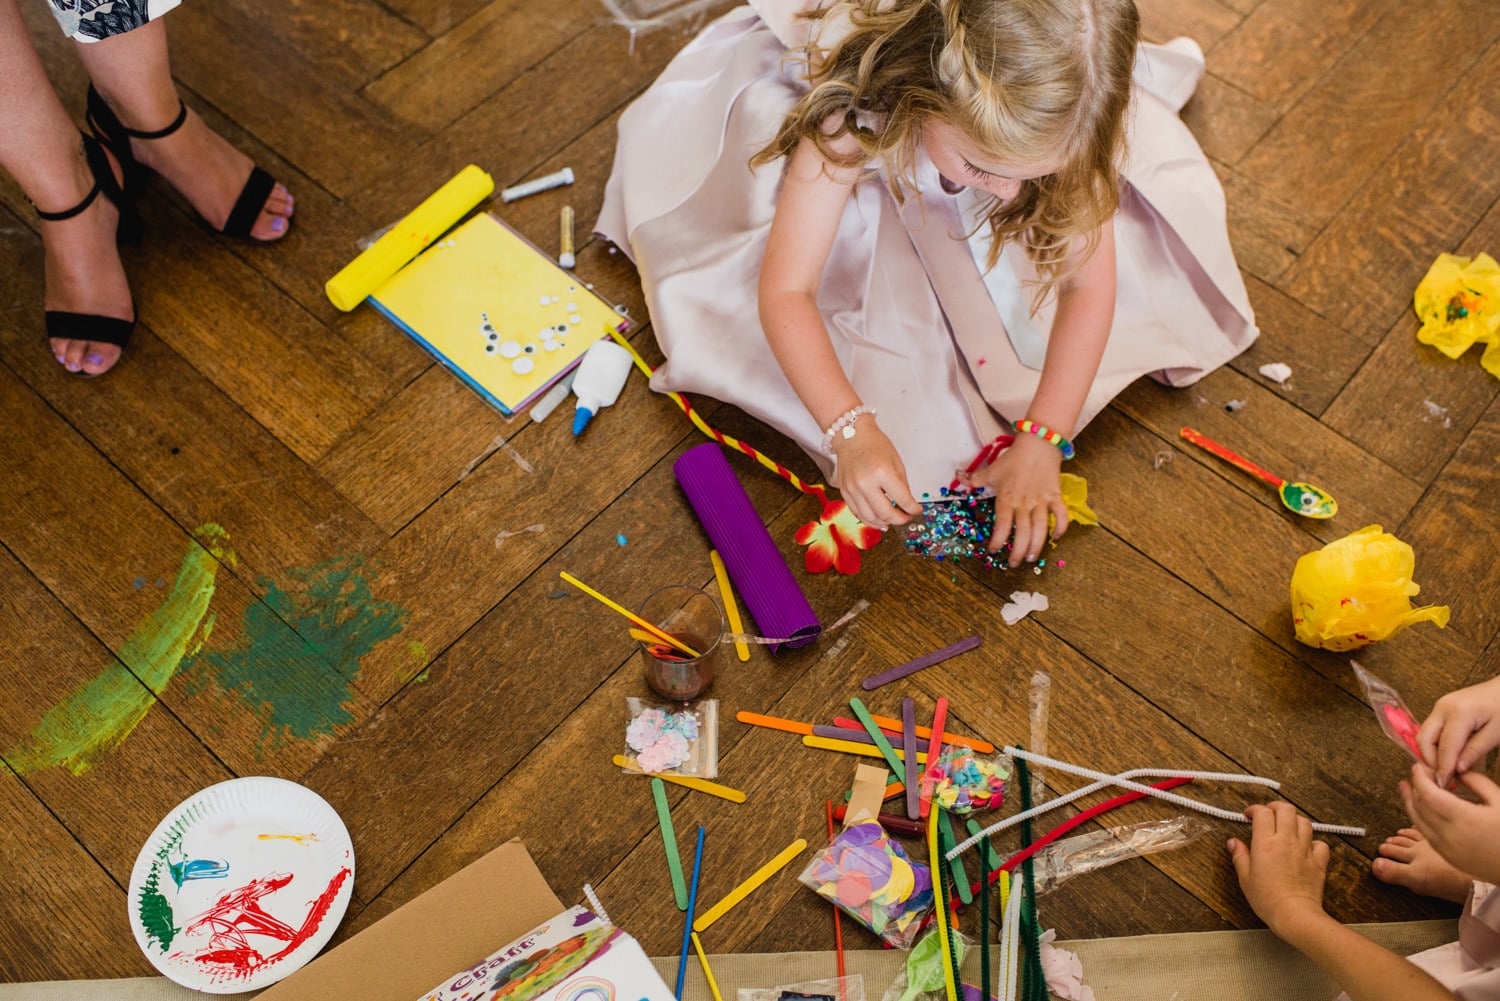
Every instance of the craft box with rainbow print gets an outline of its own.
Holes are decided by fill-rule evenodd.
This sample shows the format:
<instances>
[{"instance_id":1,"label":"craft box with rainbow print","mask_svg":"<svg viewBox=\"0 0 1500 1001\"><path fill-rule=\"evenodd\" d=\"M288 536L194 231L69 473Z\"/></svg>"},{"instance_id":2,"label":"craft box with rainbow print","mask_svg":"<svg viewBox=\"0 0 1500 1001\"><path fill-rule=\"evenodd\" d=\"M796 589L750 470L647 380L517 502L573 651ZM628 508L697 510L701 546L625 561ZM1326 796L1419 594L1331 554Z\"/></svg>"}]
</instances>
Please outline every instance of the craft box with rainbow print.
<instances>
[{"instance_id":1,"label":"craft box with rainbow print","mask_svg":"<svg viewBox=\"0 0 1500 1001\"><path fill-rule=\"evenodd\" d=\"M606 923L581 906L564 911L466 970L459 971L422 997L421 1001L673 1001L673 992L665 985L637 942L627 934Z\"/></svg>"}]
</instances>

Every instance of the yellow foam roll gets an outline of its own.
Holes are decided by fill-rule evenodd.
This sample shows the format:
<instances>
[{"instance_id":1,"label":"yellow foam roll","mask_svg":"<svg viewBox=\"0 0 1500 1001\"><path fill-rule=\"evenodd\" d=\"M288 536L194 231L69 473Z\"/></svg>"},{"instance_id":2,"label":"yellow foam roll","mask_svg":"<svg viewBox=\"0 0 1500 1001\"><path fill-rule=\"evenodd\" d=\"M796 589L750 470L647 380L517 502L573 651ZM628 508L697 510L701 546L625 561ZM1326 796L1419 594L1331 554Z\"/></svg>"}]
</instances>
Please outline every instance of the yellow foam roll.
<instances>
[{"instance_id":1,"label":"yellow foam roll","mask_svg":"<svg viewBox=\"0 0 1500 1001\"><path fill-rule=\"evenodd\" d=\"M349 312L494 191L495 187L492 177L474 164L465 167L326 283L325 290L331 302L341 310Z\"/></svg>"}]
</instances>

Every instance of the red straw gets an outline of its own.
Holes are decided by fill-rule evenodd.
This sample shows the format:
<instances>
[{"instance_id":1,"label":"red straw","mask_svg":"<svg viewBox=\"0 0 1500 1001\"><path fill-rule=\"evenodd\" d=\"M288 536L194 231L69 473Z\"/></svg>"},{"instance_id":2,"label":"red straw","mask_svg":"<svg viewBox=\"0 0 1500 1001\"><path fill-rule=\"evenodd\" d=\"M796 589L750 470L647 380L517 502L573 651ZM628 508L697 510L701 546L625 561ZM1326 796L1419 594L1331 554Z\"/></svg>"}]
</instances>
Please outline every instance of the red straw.
<instances>
[{"instance_id":1,"label":"red straw","mask_svg":"<svg viewBox=\"0 0 1500 1001\"><path fill-rule=\"evenodd\" d=\"M940 753L948 703L946 697L939 697L936 701L932 730L932 734L927 753L927 768L922 781L920 817L924 819L929 816L933 783L931 773L938 765L938 757Z\"/></svg>"},{"instance_id":2,"label":"red straw","mask_svg":"<svg viewBox=\"0 0 1500 1001\"><path fill-rule=\"evenodd\" d=\"M1100 803L1059 825L1011 857L988 874L990 884L997 883L1000 872L1009 872L1040 850L1070 831L1104 813L1134 801L1145 798L1148 794L1132 791ZM1165 790L1176 788L1192 781L1190 777L1175 777L1151 784L1154 789ZM971 893L978 893L981 884L977 881L971 885Z\"/></svg>"},{"instance_id":3,"label":"red straw","mask_svg":"<svg viewBox=\"0 0 1500 1001\"><path fill-rule=\"evenodd\" d=\"M840 911L836 905L833 909L838 976L842 979L845 975L845 959L842 945L841 922ZM832 800L826 800L826 812L828 833L831 842L835 835L834 816L834 808Z\"/></svg>"}]
</instances>

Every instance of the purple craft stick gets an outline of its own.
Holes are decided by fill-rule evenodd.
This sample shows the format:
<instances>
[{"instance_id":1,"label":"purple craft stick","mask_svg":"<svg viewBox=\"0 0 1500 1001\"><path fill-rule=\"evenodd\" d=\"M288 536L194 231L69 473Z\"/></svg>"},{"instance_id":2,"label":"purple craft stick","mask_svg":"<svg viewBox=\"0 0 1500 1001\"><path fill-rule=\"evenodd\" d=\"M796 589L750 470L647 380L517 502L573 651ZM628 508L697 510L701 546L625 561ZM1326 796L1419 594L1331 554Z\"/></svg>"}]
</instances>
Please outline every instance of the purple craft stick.
<instances>
[{"instance_id":1,"label":"purple craft stick","mask_svg":"<svg viewBox=\"0 0 1500 1001\"><path fill-rule=\"evenodd\" d=\"M886 671L864 679L861 683L862 689L869 691L934 665L959 654L977 648L981 643L981 638L975 635Z\"/></svg>"},{"instance_id":2,"label":"purple craft stick","mask_svg":"<svg viewBox=\"0 0 1500 1001\"><path fill-rule=\"evenodd\" d=\"M909 820L920 820L919 778L917 763L918 756L917 747L914 700L910 697L904 697L902 703L902 735L905 770L906 813Z\"/></svg>"},{"instance_id":3,"label":"purple craft stick","mask_svg":"<svg viewBox=\"0 0 1500 1001\"><path fill-rule=\"evenodd\" d=\"M763 636L791 638L768 646L773 654L813 642L823 628L717 443L709 442L687 450L674 463L675 474L714 548L720 553L732 582Z\"/></svg>"},{"instance_id":4,"label":"purple craft stick","mask_svg":"<svg viewBox=\"0 0 1500 1001\"><path fill-rule=\"evenodd\" d=\"M874 740L864 729L851 729L828 725L816 724L811 728L814 735L829 738L851 741L875 746Z\"/></svg>"}]
</instances>

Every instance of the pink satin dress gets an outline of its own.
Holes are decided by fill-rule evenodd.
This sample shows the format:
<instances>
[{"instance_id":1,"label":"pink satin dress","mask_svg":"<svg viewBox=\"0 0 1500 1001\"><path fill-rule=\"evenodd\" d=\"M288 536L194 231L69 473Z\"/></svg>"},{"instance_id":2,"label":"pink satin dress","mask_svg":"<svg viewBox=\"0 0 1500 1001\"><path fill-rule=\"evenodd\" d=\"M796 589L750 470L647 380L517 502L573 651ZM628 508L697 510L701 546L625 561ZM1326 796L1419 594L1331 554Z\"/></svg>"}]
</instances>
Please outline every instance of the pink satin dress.
<instances>
[{"instance_id":1,"label":"pink satin dress","mask_svg":"<svg viewBox=\"0 0 1500 1001\"><path fill-rule=\"evenodd\" d=\"M619 246L638 266L653 328L667 360L652 380L653 389L701 394L736 405L795 440L837 485L833 459L821 451L823 432L797 397L767 346L758 320L757 280L780 185L779 165L750 169L748 159L772 138L787 111L807 89L787 52L810 38L824 46L839 26L796 16L819 0L755 0L708 25L621 116L617 151L596 231ZM1031 310L1028 261L1016 246L1004 248L1001 265L985 274L985 237L969 238L979 199L969 190L949 191L929 162L919 165L919 195L897 205L875 170L852 190L824 271L818 302L838 357L863 402L878 409L878 423L897 448L916 494L938 490L990 440L1025 413L1038 384L1051 313ZM1249 346L1258 330L1228 241L1223 191L1197 143L1176 115L1203 72L1198 47L1184 40L1165 47L1143 45L1138 57L1116 234L1119 292L1109 342L1074 435L1129 383L1145 374L1179 387L1195 381Z\"/></svg>"},{"instance_id":2,"label":"pink satin dress","mask_svg":"<svg viewBox=\"0 0 1500 1001\"><path fill-rule=\"evenodd\" d=\"M1408 957L1411 962L1425 970L1463 1001L1500 1001L1500 893L1493 884L1476 881L1471 887L1469 898L1459 922L1459 941L1424 951ZM1336 1001L1349 1001L1348 994L1342 994Z\"/></svg>"}]
</instances>

